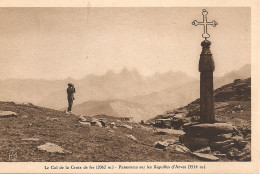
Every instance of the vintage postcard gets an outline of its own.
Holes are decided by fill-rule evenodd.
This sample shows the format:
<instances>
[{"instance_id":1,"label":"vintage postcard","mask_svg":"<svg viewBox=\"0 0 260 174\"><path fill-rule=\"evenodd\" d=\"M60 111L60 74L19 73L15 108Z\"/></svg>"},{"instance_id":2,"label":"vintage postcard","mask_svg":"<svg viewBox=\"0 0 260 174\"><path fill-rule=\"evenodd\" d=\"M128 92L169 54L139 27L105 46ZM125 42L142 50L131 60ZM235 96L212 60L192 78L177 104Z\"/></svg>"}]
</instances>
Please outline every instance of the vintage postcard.
<instances>
[{"instance_id":1,"label":"vintage postcard","mask_svg":"<svg viewBox=\"0 0 260 174\"><path fill-rule=\"evenodd\" d=\"M259 11L259 1L211 1L184 2L170 1L89 1L23 1L0 2L1 37L0 64L0 173L223 173L259 173L259 84Z\"/></svg>"}]
</instances>

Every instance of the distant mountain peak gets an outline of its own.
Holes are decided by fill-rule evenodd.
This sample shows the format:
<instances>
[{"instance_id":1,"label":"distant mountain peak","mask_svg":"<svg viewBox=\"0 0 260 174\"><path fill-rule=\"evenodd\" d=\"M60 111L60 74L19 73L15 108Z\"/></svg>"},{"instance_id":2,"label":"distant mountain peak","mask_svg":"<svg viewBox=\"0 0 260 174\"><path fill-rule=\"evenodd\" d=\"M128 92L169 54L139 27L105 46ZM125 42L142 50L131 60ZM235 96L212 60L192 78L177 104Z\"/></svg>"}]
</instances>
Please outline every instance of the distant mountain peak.
<instances>
[{"instance_id":1,"label":"distant mountain peak","mask_svg":"<svg viewBox=\"0 0 260 174\"><path fill-rule=\"evenodd\" d=\"M105 75L108 76L113 76L117 74L112 70L108 70Z\"/></svg>"},{"instance_id":2,"label":"distant mountain peak","mask_svg":"<svg viewBox=\"0 0 260 174\"><path fill-rule=\"evenodd\" d=\"M129 74L130 72L130 70L126 67L124 67L119 74Z\"/></svg>"},{"instance_id":3,"label":"distant mountain peak","mask_svg":"<svg viewBox=\"0 0 260 174\"><path fill-rule=\"evenodd\" d=\"M224 75L224 77L236 78L239 77L242 79L248 78L251 77L251 64L246 64L237 70L232 71Z\"/></svg>"}]
</instances>

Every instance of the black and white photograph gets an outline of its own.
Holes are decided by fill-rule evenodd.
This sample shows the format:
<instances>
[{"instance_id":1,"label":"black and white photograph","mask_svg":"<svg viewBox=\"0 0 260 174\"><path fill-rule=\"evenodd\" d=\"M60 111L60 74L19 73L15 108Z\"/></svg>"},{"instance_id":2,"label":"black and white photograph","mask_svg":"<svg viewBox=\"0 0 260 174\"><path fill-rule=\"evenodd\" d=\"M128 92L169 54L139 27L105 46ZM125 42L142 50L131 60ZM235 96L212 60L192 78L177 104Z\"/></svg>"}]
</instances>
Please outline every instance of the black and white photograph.
<instances>
[{"instance_id":1,"label":"black and white photograph","mask_svg":"<svg viewBox=\"0 0 260 174\"><path fill-rule=\"evenodd\" d=\"M20 162L78 162L125 163L121 165L112 165L117 169L135 169L133 162L154 162L153 168L168 169L163 165L156 165L156 162L185 162L248 163L252 162L252 125L251 84L252 72L251 7L100 7L92 7L90 3L86 3L86 7L0 7L0 46L0 163L16 164ZM59 166L48 166L57 173ZM78 165L74 164L75 169L83 169Z\"/></svg>"}]
</instances>

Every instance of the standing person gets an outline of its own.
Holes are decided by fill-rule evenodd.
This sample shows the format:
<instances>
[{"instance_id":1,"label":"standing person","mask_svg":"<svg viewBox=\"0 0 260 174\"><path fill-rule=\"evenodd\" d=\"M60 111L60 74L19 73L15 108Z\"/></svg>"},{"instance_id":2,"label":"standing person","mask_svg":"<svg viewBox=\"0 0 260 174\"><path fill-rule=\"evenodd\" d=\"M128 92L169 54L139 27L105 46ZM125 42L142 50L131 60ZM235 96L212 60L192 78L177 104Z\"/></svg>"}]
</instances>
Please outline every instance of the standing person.
<instances>
[{"instance_id":1,"label":"standing person","mask_svg":"<svg viewBox=\"0 0 260 174\"><path fill-rule=\"evenodd\" d=\"M76 93L74 85L72 83L68 83L67 94L68 103L68 107L67 111L70 112L71 112L72 107L73 103L73 100L75 100L74 95L75 91Z\"/></svg>"}]
</instances>

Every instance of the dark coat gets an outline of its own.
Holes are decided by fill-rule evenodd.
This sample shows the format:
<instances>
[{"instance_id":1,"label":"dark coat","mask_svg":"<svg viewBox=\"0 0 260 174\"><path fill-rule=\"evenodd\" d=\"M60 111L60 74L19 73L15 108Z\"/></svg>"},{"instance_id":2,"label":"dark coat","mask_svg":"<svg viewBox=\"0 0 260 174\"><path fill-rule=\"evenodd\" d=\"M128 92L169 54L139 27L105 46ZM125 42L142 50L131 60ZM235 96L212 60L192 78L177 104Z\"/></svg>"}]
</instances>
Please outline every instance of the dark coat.
<instances>
[{"instance_id":1,"label":"dark coat","mask_svg":"<svg viewBox=\"0 0 260 174\"><path fill-rule=\"evenodd\" d=\"M68 87L67 90L67 99L73 101L71 100L75 100L74 95L75 91L76 92L74 87Z\"/></svg>"}]
</instances>

